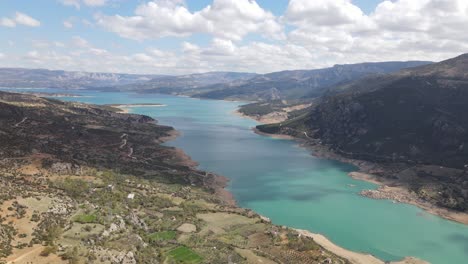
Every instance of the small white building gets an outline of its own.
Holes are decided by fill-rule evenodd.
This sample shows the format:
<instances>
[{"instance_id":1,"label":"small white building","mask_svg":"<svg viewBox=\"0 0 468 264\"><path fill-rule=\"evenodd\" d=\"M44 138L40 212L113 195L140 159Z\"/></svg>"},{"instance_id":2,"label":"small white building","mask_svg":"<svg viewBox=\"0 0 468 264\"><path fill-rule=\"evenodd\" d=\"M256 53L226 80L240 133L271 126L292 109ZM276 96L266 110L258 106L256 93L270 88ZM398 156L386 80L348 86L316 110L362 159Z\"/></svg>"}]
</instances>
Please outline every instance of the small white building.
<instances>
[{"instance_id":1,"label":"small white building","mask_svg":"<svg viewBox=\"0 0 468 264\"><path fill-rule=\"evenodd\" d=\"M129 193L131 194L128 194L127 198L130 199L134 199L135 195L134 193Z\"/></svg>"}]
</instances>

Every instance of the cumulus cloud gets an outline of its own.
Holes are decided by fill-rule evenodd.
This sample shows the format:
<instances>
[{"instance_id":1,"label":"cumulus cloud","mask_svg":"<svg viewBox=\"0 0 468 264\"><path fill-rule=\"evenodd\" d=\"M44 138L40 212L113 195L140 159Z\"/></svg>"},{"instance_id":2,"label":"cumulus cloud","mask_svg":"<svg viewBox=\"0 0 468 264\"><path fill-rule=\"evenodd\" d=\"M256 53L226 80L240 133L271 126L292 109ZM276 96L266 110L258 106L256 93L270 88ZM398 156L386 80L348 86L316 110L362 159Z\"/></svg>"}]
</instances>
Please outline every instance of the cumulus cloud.
<instances>
[{"instance_id":1,"label":"cumulus cloud","mask_svg":"<svg viewBox=\"0 0 468 264\"><path fill-rule=\"evenodd\" d=\"M97 24L110 31L118 34L123 37L133 39L140 40L173 36L182 37L197 33L204 33L211 34L218 37L235 40L240 40L246 35L250 33L258 33L269 37L282 38L282 27L277 21L276 17L271 13L265 10L252 0L214 0L212 4L196 12L189 11L184 1L178 0L155 0L141 5L137 7L133 16L124 16L116 15L112 16L100 15L96 16Z\"/></svg>"},{"instance_id":2,"label":"cumulus cloud","mask_svg":"<svg viewBox=\"0 0 468 264\"><path fill-rule=\"evenodd\" d=\"M36 41L32 49L19 56L13 55L10 66L21 67L33 67L70 70L81 70L103 72L149 73L176 74L184 74L197 72L218 71L252 71L256 69L260 72L274 71L286 69L295 69L301 67L311 67L314 62L314 55L301 47L293 45L279 45L256 42L245 44L236 44L230 40L220 39L215 39L208 45L204 47L188 42L181 43L180 47L170 51L149 47L145 48L142 52L128 53L111 52L100 47L96 47L93 43L79 36L75 36L64 43ZM63 46L71 48L62 49Z\"/></svg>"},{"instance_id":3,"label":"cumulus cloud","mask_svg":"<svg viewBox=\"0 0 468 264\"><path fill-rule=\"evenodd\" d=\"M288 41L305 47L311 51L321 53L324 59L330 62L345 63L364 61L402 60L411 59L423 59L440 60L468 51L468 37L465 33L464 27L468 24L468 2L464 0L426 0L416 1L410 0L382 1L371 14L366 15L349 0L317 0L313 1L303 0L291 0L283 19L295 28L288 35Z\"/></svg>"},{"instance_id":4,"label":"cumulus cloud","mask_svg":"<svg viewBox=\"0 0 468 264\"><path fill-rule=\"evenodd\" d=\"M40 26L41 23L37 20L23 13L17 12L16 13L15 18L15 22L19 24L32 27L36 27Z\"/></svg>"},{"instance_id":5,"label":"cumulus cloud","mask_svg":"<svg viewBox=\"0 0 468 264\"><path fill-rule=\"evenodd\" d=\"M1 18L0 21L0 26L11 27L16 27L17 24L32 27L38 27L42 24L37 20L26 14L20 12L16 12L15 16L11 18Z\"/></svg>"},{"instance_id":6,"label":"cumulus cloud","mask_svg":"<svg viewBox=\"0 0 468 264\"><path fill-rule=\"evenodd\" d=\"M286 13L286 19L294 24L306 25L333 26L357 23L359 20L364 18L364 15L360 8L352 4L350 0L316 0L312 1L302 0L290 0Z\"/></svg>"}]
</instances>

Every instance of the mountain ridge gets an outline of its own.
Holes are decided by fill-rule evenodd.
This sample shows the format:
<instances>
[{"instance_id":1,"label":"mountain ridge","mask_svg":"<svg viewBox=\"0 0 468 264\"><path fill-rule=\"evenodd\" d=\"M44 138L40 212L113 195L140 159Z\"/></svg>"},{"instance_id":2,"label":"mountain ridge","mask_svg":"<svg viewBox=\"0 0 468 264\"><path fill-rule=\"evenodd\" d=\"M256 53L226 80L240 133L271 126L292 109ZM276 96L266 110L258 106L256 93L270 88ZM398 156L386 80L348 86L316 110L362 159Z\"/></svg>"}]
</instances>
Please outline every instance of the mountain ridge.
<instances>
[{"instance_id":1,"label":"mountain ridge","mask_svg":"<svg viewBox=\"0 0 468 264\"><path fill-rule=\"evenodd\" d=\"M468 118L466 114L468 110L468 79L468 55L464 54L455 58L430 65L407 69L385 76L366 78L338 88L321 98L301 116L285 121L279 124L257 126L261 132L287 134L303 138L310 143L326 146L336 153L348 158L373 162L391 167L396 165L401 171L412 168L415 176L409 180L395 173L383 173L385 177L393 177L407 183L411 189L422 198L444 207L464 212L468 211L468 174L466 170L468 166ZM429 172L417 168L426 165L434 165L458 170L457 175L443 177L443 173Z\"/></svg>"},{"instance_id":2,"label":"mountain ridge","mask_svg":"<svg viewBox=\"0 0 468 264\"><path fill-rule=\"evenodd\" d=\"M235 85L227 85L224 87L214 87L213 91L195 94L195 97L214 99L237 99L258 100L263 101L267 100L290 99L297 99L305 97L316 97L320 96L326 92L327 88L338 84L344 82L352 81L373 74L385 74L397 71L403 68L425 65L431 63L426 61L407 61L405 62L379 62L337 65L327 68L308 70L303 70L283 71L265 74L256 76L242 83Z\"/></svg>"}]
</instances>

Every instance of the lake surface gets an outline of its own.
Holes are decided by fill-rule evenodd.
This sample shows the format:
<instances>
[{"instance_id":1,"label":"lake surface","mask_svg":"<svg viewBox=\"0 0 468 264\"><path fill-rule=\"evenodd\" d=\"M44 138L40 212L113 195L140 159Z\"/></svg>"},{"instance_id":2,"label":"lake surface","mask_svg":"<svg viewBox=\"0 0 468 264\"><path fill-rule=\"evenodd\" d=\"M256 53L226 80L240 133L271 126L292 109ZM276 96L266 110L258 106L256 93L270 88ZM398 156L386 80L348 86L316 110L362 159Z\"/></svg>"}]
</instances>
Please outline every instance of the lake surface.
<instances>
[{"instance_id":1,"label":"lake surface","mask_svg":"<svg viewBox=\"0 0 468 264\"><path fill-rule=\"evenodd\" d=\"M166 107L142 107L132 108L132 112L151 116L159 120L161 124L170 125L182 132L181 136L167 144L181 148L200 164L200 168L226 176L231 179L229 189L234 195L240 206L253 209L259 213L272 219L275 224L304 229L323 234L336 244L354 251L370 253L384 260L398 260L406 256L414 256L435 264L461 264L468 263L468 226L449 221L427 213L413 205L395 204L390 201L368 199L359 195L360 190L375 189L376 185L350 178L347 174L356 168L348 164L312 157L308 151L297 146L294 141L271 138L254 134L250 129L258 123L251 120L239 117L232 114L240 103L197 99L159 95L149 95L126 93L103 93L83 91L79 93L90 97L61 99L100 104L161 103ZM39 91L59 91L44 89Z\"/></svg>"}]
</instances>

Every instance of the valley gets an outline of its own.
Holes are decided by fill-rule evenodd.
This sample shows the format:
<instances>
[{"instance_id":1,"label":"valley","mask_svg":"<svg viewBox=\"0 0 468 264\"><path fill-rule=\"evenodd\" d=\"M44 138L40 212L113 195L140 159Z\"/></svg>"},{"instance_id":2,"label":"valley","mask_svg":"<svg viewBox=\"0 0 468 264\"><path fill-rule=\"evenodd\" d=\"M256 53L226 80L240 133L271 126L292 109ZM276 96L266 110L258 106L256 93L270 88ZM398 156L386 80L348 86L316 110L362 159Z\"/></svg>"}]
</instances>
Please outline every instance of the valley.
<instances>
[{"instance_id":1,"label":"valley","mask_svg":"<svg viewBox=\"0 0 468 264\"><path fill-rule=\"evenodd\" d=\"M468 38L468 0L460 0L148 0L52 0L46 1L0 1L0 202L0 264L468 264Z\"/></svg>"},{"instance_id":2,"label":"valley","mask_svg":"<svg viewBox=\"0 0 468 264\"><path fill-rule=\"evenodd\" d=\"M367 134L358 131L367 116L350 110L351 101L376 95L387 87L402 82L404 91L417 85L440 84L432 88L435 92L444 87L456 88L463 76L454 75L457 80L448 79L424 82L411 76L420 71L422 76L457 72L446 64L463 67L463 56L452 63L442 62L444 72L438 71L439 63L385 74L368 75L329 87L323 87L323 94L309 97L266 100L255 97L229 97L228 101L202 100L193 91L203 89L193 85L188 93L170 89L161 91L185 96L176 97L138 90L127 91L79 89L19 89L20 95L3 94L2 102L17 116L10 129L21 129L22 133L14 134L9 129L2 132L12 138L4 141L6 145L28 140L27 147L4 153L13 161L5 167L15 168L13 175L25 184L25 177L44 175L41 185L53 193L46 197L53 199L59 192L68 202L71 211L60 219L73 225L63 224L63 230L51 244L60 246L39 248L30 242L30 251L16 241L9 259L33 257L47 249L51 258L68 255L82 260L92 256L109 261L140 261L148 255L164 260L176 260L189 263L211 262L223 258L252 262L256 258L261 261L288 262L283 257L328 261L359 263L391 261L442 263L464 259L462 242L467 226L441 219L408 204L416 205L432 213L454 221L466 224L463 168L453 166L454 156L446 159L452 163L435 163L424 149L414 152L412 161L397 152L390 160L378 151L386 151L386 145L382 145L370 155L345 148L361 144L362 140L354 138ZM87 191L111 186L122 200L133 201L140 191L152 201L163 196L171 201L152 212L143 204L133 208L127 201L117 214L129 226L130 212L136 213L146 224L157 216L165 227L155 226L150 237L142 236L138 226L125 230L123 237L137 235L144 245L170 236L170 243L157 243L157 251L118 245L121 236L112 236L98 243L88 236L67 233L79 224L91 224L101 236L124 224L113 215L109 216L96 208L115 208L115 204L93 202L91 209L81 210L82 202L71 193L63 193L63 184L82 185L84 181ZM268 242L259 250L243 245L273 225L269 221L301 237L306 235L314 246L303 251L289 243ZM246 235L227 235L232 226L218 227L209 219L220 214L235 221L238 215L247 217L234 227L262 224L261 229L248 231ZM46 199L45 193L28 193L20 197L5 199L9 209L14 201L29 207L23 198ZM34 137L23 129L30 125L37 126L41 116L54 116L59 112L58 119L33 129L40 132ZM223 255L214 255L203 248L214 242L226 243ZM202 204L186 207L188 186ZM145 189L118 184L130 178ZM50 98L58 95L68 103L31 96L27 93ZM401 245L383 242L379 237L392 237L391 241L407 241ZM453 108L442 107L437 113L450 117ZM173 224L166 223L167 209L183 215L170 214ZM442 249L436 253L426 246L429 241ZM294 228L322 233L327 239L316 234L302 233ZM371 253L373 261L351 251ZM223 73L226 79L250 77ZM187 239L188 234L200 241L194 244ZM174 196L175 185L181 188L181 194ZM412 230L402 229L402 218ZM259 101L253 102L232 101L241 98ZM119 180L108 181L108 172ZM388 105L392 105L391 97L385 95ZM207 231L199 221L214 229ZM297 142L315 155L296 146ZM252 126L256 128L260 136L251 132ZM35 214L45 215L50 208ZM94 198L95 190L85 196ZM335 227L347 228L345 234ZM78 235L79 243L70 243ZM349 223L354 223L354 230L349 230ZM96 104L89 107L78 102ZM286 255L279 252L297 250ZM119 256L115 250L128 253ZM177 127L177 132L164 124ZM11 234L10 246L16 238ZM80 125L68 127L67 122ZM247 117L266 124L260 125ZM11 190L20 192L19 185ZM68 137L56 137L54 132ZM28 238L36 235L26 232ZM304 214L304 207L311 211ZM174 220L182 217L182 222Z\"/></svg>"}]
</instances>

